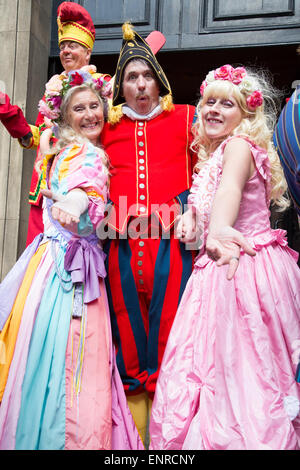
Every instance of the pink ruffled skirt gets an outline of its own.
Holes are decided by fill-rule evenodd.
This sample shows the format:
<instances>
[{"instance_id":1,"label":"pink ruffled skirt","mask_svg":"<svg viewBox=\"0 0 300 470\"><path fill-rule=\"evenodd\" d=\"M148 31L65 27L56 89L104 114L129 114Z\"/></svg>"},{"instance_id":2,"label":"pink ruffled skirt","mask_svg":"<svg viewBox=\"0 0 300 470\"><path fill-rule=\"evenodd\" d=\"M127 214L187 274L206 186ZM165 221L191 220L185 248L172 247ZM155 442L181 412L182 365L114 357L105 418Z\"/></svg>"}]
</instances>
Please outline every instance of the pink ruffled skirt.
<instances>
[{"instance_id":1,"label":"pink ruffled skirt","mask_svg":"<svg viewBox=\"0 0 300 470\"><path fill-rule=\"evenodd\" d=\"M300 433L299 407L300 387L294 379L296 366L291 362L293 340L300 339L300 272L294 258L294 254L283 241L270 241L266 246L256 246L257 253L254 258L241 254L238 270L232 282L226 279L227 266L219 267L205 255L198 259L193 273L186 287L167 345L156 390L150 427L152 449L198 449L209 450L298 449Z\"/></svg>"}]
</instances>

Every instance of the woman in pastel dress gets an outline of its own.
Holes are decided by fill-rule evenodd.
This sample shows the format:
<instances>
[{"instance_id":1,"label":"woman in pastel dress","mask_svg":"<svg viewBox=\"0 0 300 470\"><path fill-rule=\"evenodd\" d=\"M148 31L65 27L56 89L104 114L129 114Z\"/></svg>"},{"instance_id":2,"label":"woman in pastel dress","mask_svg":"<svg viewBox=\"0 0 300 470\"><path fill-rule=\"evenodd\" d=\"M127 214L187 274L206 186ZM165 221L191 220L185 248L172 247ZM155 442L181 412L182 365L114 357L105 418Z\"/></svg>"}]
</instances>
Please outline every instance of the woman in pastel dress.
<instances>
[{"instance_id":1,"label":"woman in pastel dress","mask_svg":"<svg viewBox=\"0 0 300 470\"><path fill-rule=\"evenodd\" d=\"M115 363L105 285L104 253L95 232L103 218L108 192L108 167L105 154L100 144L100 136L104 123L104 108L100 93L104 95L105 83L93 79L89 71L75 71L66 76L54 76L47 85L45 101L40 105L46 116L57 123L58 139L54 147L44 158L43 170L45 187L44 218L45 230L26 250L0 286L0 340L1 350L0 373L0 449L137 449L142 447L130 415ZM52 129L45 129L41 140L43 154L48 148Z\"/></svg>"},{"instance_id":2,"label":"woman in pastel dress","mask_svg":"<svg viewBox=\"0 0 300 470\"><path fill-rule=\"evenodd\" d=\"M299 449L299 410L300 386L295 380L296 365L292 361L292 343L300 339L300 273L296 262L298 255L288 247L284 230L271 230L269 219L269 206L272 201L284 209L287 204L284 194L286 187L278 157L271 144L272 128L276 118L268 104L273 102L265 80L241 67L234 68L226 65L209 73L200 89L202 97L199 102L194 145L198 152L198 160L189 199L190 208L178 222L177 235L185 242L192 241L197 231L202 234L203 242L193 273L187 285L170 334L156 390L150 427L152 449L250 450L257 449Z\"/></svg>"}]
</instances>

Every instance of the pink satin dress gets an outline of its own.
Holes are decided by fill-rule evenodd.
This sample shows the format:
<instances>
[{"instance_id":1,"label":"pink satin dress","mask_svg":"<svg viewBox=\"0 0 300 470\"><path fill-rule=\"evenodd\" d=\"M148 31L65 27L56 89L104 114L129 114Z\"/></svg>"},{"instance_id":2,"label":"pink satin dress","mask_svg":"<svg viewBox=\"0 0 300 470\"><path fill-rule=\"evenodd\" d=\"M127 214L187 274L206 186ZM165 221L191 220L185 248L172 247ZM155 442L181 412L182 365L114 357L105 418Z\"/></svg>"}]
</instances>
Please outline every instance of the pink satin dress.
<instances>
[{"instance_id":1,"label":"pink satin dress","mask_svg":"<svg viewBox=\"0 0 300 470\"><path fill-rule=\"evenodd\" d=\"M271 230L269 220L269 191L270 177L269 160L266 152L248 140L256 167L255 173L246 183L235 228L244 234L256 251L255 258L241 253L239 267L232 281L226 280L227 266L219 267L202 252L196 260L194 270L187 285L170 334L157 385L150 426L151 444L152 449L251 450L299 449L300 425L299 414L300 386L294 379L296 366L292 362L292 342L300 337L300 272L296 263L297 254L288 247L284 230ZM222 174L222 161L226 140L215 152L200 172L194 175L190 198L190 202L202 216L202 221L206 232L213 198Z\"/></svg>"}]
</instances>

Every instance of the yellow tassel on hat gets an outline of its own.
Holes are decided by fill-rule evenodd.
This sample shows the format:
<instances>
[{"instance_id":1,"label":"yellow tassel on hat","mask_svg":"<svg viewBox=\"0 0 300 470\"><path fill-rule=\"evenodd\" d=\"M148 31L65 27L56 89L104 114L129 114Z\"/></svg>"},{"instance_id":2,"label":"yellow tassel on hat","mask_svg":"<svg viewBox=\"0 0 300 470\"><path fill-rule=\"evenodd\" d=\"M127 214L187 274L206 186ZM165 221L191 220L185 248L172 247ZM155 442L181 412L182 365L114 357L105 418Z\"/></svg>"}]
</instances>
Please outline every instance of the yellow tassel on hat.
<instances>
[{"instance_id":1,"label":"yellow tassel on hat","mask_svg":"<svg viewBox=\"0 0 300 470\"><path fill-rule=\"evenodd\" d=\"M172 96L170 93L164 96L163 96L160 102L161 108L165 111L171 111L174 107Z\"/></svg>"},{"instance_id":2,"label":"yellow tassel on hat","mask_svg":"<svg viewBox=\"0 0 300 470\"><path fill-rule=\"evenodd\" d=\"M120 105L116 106L114 106L109 108L108 117L108 122L113 125L119 122L121 118L123 115L122 106Z\"/></svg>"},{"instance_id":3,"label":"yellow tassel on hat","mask_svg":"<svg viewBox=\"0 0 300 470\"><path fill-rule=\"evenodd\" d=\"M135 37L135 33L132 26L130 22L125 22L122 27L123 35L124 40L133 40Z\"/></svg>"}]
</instances>

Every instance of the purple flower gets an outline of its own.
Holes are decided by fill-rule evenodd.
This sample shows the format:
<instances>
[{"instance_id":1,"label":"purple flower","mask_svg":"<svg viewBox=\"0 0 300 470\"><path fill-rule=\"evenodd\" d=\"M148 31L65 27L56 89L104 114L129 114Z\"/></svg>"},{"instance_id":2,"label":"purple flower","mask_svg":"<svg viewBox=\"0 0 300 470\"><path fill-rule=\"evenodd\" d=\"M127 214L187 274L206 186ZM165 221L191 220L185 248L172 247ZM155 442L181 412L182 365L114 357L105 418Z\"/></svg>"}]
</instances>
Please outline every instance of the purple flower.
<instances>
[{"instance_id":1,"label":"purple flower","mask_svg":"<svg viewBox=\"0 0 300 470\"><path fill-rule=\"evenodd\" d=\"M62 99L60 95L55 95L53 96L48 100L52 103L52 104L54 108L60 108L62 101Z\"/></svg>"}]
</instances>

